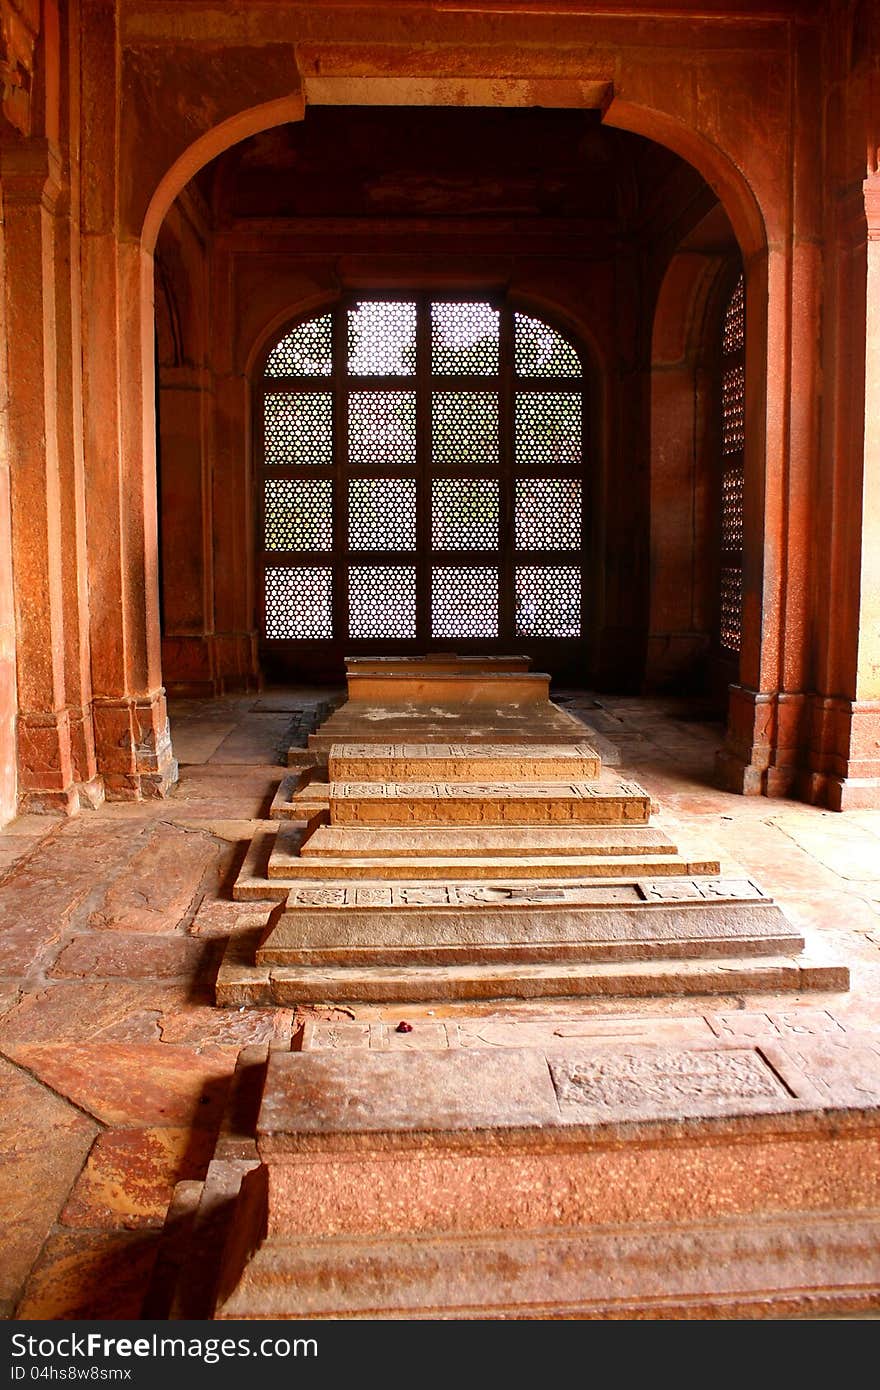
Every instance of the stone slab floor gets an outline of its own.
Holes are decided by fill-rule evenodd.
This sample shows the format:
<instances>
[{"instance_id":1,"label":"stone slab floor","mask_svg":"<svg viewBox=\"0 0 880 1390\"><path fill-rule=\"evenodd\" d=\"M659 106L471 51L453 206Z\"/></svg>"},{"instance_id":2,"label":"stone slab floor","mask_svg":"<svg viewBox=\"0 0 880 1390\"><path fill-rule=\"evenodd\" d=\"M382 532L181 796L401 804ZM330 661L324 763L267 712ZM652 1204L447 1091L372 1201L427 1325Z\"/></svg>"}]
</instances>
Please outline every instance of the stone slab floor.
<instances>
[{"instance_id":1,"label":"stone slab floor","mask_svg":"<svg viewBox=\"0 0 880 1390\"><path fill-rule=\"evenodd\" d=\"M848 1027L880 1026L880 810L833 814L792 802L741 798L714 790L710 775L720 727L699 721L684 701L593 698L576 691L556 697L621 748L621 775L637 777L661 803L662 816L681 838L715 850L725 871L745 871L776 897L793 922L814 930L852 969L850 994L578 1001L381 1008L220 1011L210 1001L223 936L264 919L261 905L232 903L229 890L256 818L266 818L288 744L303 742L323 690L289 690L172 704L172 727L182 776L169 800L109 805L71 820L24 816L0 832L0 1305L5 1317L55 1319L138 1316L157 1252L161 1227L175 1182L203 1177L237 1052L246 1044L377 1047L500 1044L598 1027L627 1034L637 1016L694 1021L716 1033L820 1031L844 1038ZM412 1034L394 1034L402 1017L413 1024Z\"/></svg>"}]
</instances>

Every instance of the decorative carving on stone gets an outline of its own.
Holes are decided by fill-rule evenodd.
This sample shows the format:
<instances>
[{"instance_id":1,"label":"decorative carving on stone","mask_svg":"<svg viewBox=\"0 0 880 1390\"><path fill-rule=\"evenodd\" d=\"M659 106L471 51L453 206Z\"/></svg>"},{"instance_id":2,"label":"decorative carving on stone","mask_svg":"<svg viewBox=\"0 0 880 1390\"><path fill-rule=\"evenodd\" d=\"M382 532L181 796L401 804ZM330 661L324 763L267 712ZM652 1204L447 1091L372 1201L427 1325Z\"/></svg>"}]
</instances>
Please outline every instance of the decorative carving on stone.
<instances>
[{"instance_id":1,"label":"decorative carving on stone","mask_svg":"<svg viewBox=\"0 0 880 1390\"><path fill-rule=\"evenodd\" d=\"M644 881L639 884L639 890L645 901L672 901L717 900L728 901L759 900L768 901L758 887L748 879L718 879L694 880L679 878L669 878L664 880Z\"/></svg>"},{"instance_id":2,"label":"decorative carving on stone","mask_svg":"<svg viewBox=\"0 0 880 1390\"><path fill-rule=\"evenodd\" d=\"M550 1059L550 1071L560 1105L603 1110L640 1109L647 1105L681 1104L695 1101L720 1103L744 1099L786 1099L789 1093L759 1052L753 1049L711 1051L662 1048L646 1049L627 1053L604 1051L580 1058Z\"/></svg>"},{"instance_id":3,"label":"decorative carving on stone","mask_svg":"<svg viewBox=\"0 0 880 1390\"><path fill-rule=\"evenodd\" d=\"M0 0L0 105L4 117L21 135L30 136L32 120L31 102L36 38L39 30L39 0Z\"/></svg>"}]
</instances>

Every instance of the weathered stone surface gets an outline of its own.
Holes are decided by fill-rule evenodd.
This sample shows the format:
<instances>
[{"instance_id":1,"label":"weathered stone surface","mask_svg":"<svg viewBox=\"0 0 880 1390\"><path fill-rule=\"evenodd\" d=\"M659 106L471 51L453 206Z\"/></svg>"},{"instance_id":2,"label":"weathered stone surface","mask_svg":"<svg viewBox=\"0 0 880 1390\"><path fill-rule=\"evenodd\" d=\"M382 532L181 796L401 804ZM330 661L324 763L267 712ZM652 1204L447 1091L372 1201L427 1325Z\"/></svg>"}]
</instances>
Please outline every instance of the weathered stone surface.
<instances>
[{"instance_id":1,"label":"weathered stone surface","mask_svg":"<svg viewBox=\"0 0 880 1390\"><path fill-rule=\"evenodd\" d=\"M425 782L431 780L440 782L559 781L588 781L600 775L600 761L594 749L587 743L546 745L416 743L382 744L341 743L333 746L328 757L329 781Z\"/></svg>"},{"instance_id":2,"label":"weathered stone surface","mask_svg":"<svg viewBox=\"0 0 880 1390\"><path fill-rule=\"evenodd\" d=\"M270 1000L289 1005L311 1002L373 1003L452 1000L527 999L574 996L605 997L760 992L785 992L809 990L847 990L849 982L848 967L806 957L719 958L708 960L668 960L556 965L511 964L371 967L268 966L238 967L237 988L243 992L246 979L260 1001ZM229 998L221 997L218 976L218 1002L239 1003L232 990Z\"/></svg>"},{"instance_id":3,"label":"weathered stone surface","mask_svg":"<svg viewBox=\"0 0 880 1390\"><path fill-rule=\"evenodd\" d=\"M206 872L217 860L218 848L209 837L200 832L182 830L176 826L160 825L154 831L149 842L132 861L124 878L109 889L100 908L91 913L89 922L92 927L121 931L158 932L171 930L178 925L192 903Z\"/></svg>"},{"instance_id":4,"label":"weathered stone surface","mask_svg":"<svg viewBox=\"0 0 880 1390\"><path fill-rule=\"evenodd\" d=\"M275 828L256 830L233 886L232 895L235 902L250 902L264 900L284 901L289 889L268 879L268 865L270 856L275 844L276 832Z\"/></svg>"},{"instance_id":5,"label":"weathered stone surface","mask_svg":"<svg viewBox=\"0 0 880 1390\"><path fill-rule=\"evenodd\" d=\"M29 858L12 869L5 879L0 900L0 975L18 976L27 972L57 941L73 920L74 915L104 876L112 873L132 855L131 845L104 825L65 826L42 845L39 861Z\"/></svg>"},{"instance_id":6,"label":"weathered stone surface","mask_svg":"<svg viewBox=\"0 0 880 1390\"><path fill-rule=\"evenodd\" d=\"M471 827L460 829L450 827L376 828L318 825L302 843L300 853L303 858L338 856L385 858L398 854L421 858L442 855L456 858L487 857L503 858L530 855L672 855L676 853L676 846L669 832L658 826L570 827Z\"/></svg>"},{"instance_id":7,"label":"weathered stone surface","mask_svg":"<svg viewBox=\"0 0 880 1390\"><path fill-rule=\"evenodd\" d=\"M500 869L506 879L547 880L595 878L603 880L639 877L679 877L696 874L717 875L720 870L720 861L709 859L686 860L678 857L652 858L644 856L554 856L505 857L500 864L497 858L473 856L463 861L454 856L430 859L422 856L415 863L411 857L388 858L320 857L302 859L295 844L290 853L282 825L268 864L269 878L294 885L303 880L411 880L415 877L425 881L454 879L497 880Z\"/></svg>"},{"instance_id":8,"label":"weathered stone surface","mask_svg":"<svg viewBox=\"0 0 880 1390\"><path fill-rule=\"evenodd\" d=\"M649 795L637 784L606 777L595 783L357 783L353 782L331 783L329 790L330 818L333 825L362 824L366 825L455 824L533 825L618 822L646 824L651 810Z\"/></svg>"},{"instance_id":9,"label":"weathered stone surface","mask_svg":"<svg viewBox=\"0 0 880 1390\"><path fill-rule=\"evenodd\" d=\"M488 1236L478 1240L407 1238L360 1240L336 1249L329 1260L326 1245L304 1243L269 1245L246 1270L239 1285L220 1301L215 1318L407 1317L411 1316L634 1319L814 1316L873 1308L880 1288L880 1225L873 1216L765 1218L702 1222L697 1229L634 1229L532 1237Z\"/></svg>"},{"instance_id":10,"label":"weathered stone surface","mask_svg":"<svg viewBox=\"0 0 880 1390\"><path fill-rule=\"evenodd\" d=\"M599 853L592 853L589 844L576 847L579 831L568 828L570 838L560 855L547 850L541 842L553 832L543 828L494 831L513 838L518 854L509 843L506 855L484 850L459 856L452 844L435 844L429 855L430 829L404 831L391 827L381 830L321 825L306 833L300 824L281 821L268 862L268 877L293 883L301 879L497 879L501 870L507 878L546 878L595 877L605 879L662 876L719 875L720 861L709 857L685 859L663 850L659 856L630 843L623 854L614 853L613 829L602 828ZM333 834L337 853L304 852L320 834ZM395 841L423 837L415 855ZM487 830L464 830L451 835L487 837ZM366 836L369 849L359 856L355 851ZM584 827L584 834L597 834L592 827Z\"/></svg>"},{"instance_id":11,"label":"weathered stone surface","mask_svg":"<svg viewBox=\"0 0 880 1390\"><path fill-rule=\"evenodd\" d=\"M163 1043L181 1044L202 1052L212 1052L216 1047L229 1048L247 1048L256 1045L290 1046L294 1028L294 1011L286 1008L240 1008L233 1012L206 1005L190 1005L176 1010L165 1011L159 1022L159 1035Z\"/></svg>"},{"instance_id":12,"label":"weathered stone surface","mask_svg":"<svg viewBox=\"0 0 880 1390\"><path fill-rule=\"evenodd\" d=\"M669 911L652 904L636 908L557 910L498 911L477 903L482 910L465 912L421 911L376 911L354 917L336 912L284 912L255 951L258 965L430 965L647 960L795 954L804 947L803 936L791 929L778 909L767 903L734 908L708 905L701 911ZM526 898L519 908L532 908Z\"/></svg>"},{"instance_id":13,"label":"weathered stone surface","mask_svg":"<svg viewBox=\"0 0 880 1390\"><path fill-rule=\"evenodd\" d=\"M160 938L118 933L102 933L75 936L61 951L49 973L54 978L166 978L193 979L210 967L213 951L211 944L183 937Z\"/></svg>"},{"instance_id":14,"label":"weathered stone surface","mask_svg":"<svg viewBox=\"0 0 880 1390\"><path fill-rule=\"evenodd\" d=\"M465 674L477 672L522 672L530 670L531 658L523 655L461 655L454 653L430 653L423 656L409 657L384 656L378 657L348 657L345 661L346 673L380 673L395 672L399 674L416 675L432 672Z\"/></svg>"},{"instance_id":15,"label":"weathered stone surface","mask_svg":"<svg viewBox=\"0 0 880 1390\"><path fill-rule=\"evenodd\" d=\"M329 783L316 779L312 779L309 773L299 773L282 779L272 800L269 813L272 820L289 819L306 823L319 814L328 810L329 800ZM302 832L305 834L305 823Z\"/></svg>"},{"instance_id":16,"label":"weathered stone surface","mask_svg":"<svg viewBox=\"0 0 880 1390\"><path fill-rule=\"evenodd\" d=\"M751 879L670 877L658 880L636 878L578 882L549 879L524 883L498 877L492 880L435 883L418 881L385 884L380 880L347 884L342 878L328 882L299 882L288 891L285 916L318 908L332 909L334 914L373 909L395 913L415 909L483 911L494 906L532 911L556 911L562 908L639 908L640 914L673 905L682 912L697 908L702 919L711 920L702 910L708 905L744 903L767 906L773 903Z\"/></svg>"},{"instance_id":17,"label":"weathered stone surface","mask_svg":"<svg viewBox=\"0 0 880 1390\"><path fill-rule=\"evenodd\" d=\"M158 1244L155 1234L66 1232L50 1237L28 1281L15 1315L19 1320L114 1320L138 1318L156 1259Z\"/></svg>"},{"instance_id":18,"label":"weathered stone surface","mask_svg":"<svg viewBox=\"0 0 880 1390\"><path fill-rule=\"evenodd\" d=\"M786 1050L770 1043L722 1045L704 1033L702 1042L625 1044L613 1039L497 1051L313 1052L270 1057L256 1131L262 1166L245 1176L224 1255L215 1316L387 1316L437 1312L491 1316L559 1315L666 1316L676 1308L771 1307L770 1295L796 1306L831 1294L844 1301L880 1288L876 1240L863 1237L876 1218L880 1179L871 1158L880 1124L880 1051L866 1068L858 1046L841 1066L851 1077L859 1067L867 1083L860 1103L838 1088L838 1071L815 1038L802 1045L805 1057L826 1082L827 1099Z\"/></svg>"},{"instance_id":19,"label":"weathered stone surface","mask_svg":"<svg viewBox=\"0 0 880 1390\"><path fill-rule=\"evenodd\" d=\"M191 1125L210 1129L217 1126L238 1049L217 1047L204 1054L188 1047L159 1044L125 1045L70 1043L60 1046L56 1044L20 1044L8 1049L11 1058L49 1087L106 1124L120 1127L152 1125Z\"/></svg>"},{"instance_id":20,"label":"weathered stone surface","mask_svg":"<svg viewBox=\"0 0 880 1390\"><path fill-rule=\"evenodd\" d=\"M346 675L349 701L378 705L408 702L429 706L453 703L466 706L526 705L549 702L550 675L535 672L478 670L474 672L435 670L415 673L383 670L361 672L349 670Z\"/></svg>"},{"instance_id":21,"label":"weathered stone surface","mask_svg":"<svg viewBox=\"0 0 880 1390\"><path fill-rule=\"evenodd\" d=\"M378 1054L349 1053L344 1059L319 1053L270 1055L257 1125L257 1144L261 1158L320 1147L344 1148L349 1141L391 1132L406 1136L426 1128L471 1132L482 1129L537 1127L557 1123L559 1112L547 1066L540 1053L523 1050L516 1052L450 1052Z\"/></svg>"},{"instance_id":22,"label":"weathered stone surface","mask_svg":"<svg viewBox=\"0 0 880 1390\"><path fill-rule=\"evenodd\" d=\"M857 1034L835 1048L821 1038L809 1038L793 1048L771 1040L722 1042L708 1035L695 1042L622 1041L614 1038L564 1039L546 1047L423 1050L401 1053L357 1049L346 1052L273 1053L269 1057L256 1131L258 1149L263 1161L316 1149L340 1153L370 1138L387 1140L386 1148L413 1148L429 1134L460 1148L462 1135L488 1129L515 1148L530 1129L530 1144L552 1150L558 1141L549 1130L616 1131L634 1121L660 1121L686 1125L694 1119L757 1115L807 1114L823 1125L822 1112L854 1111L859 1135L863 1108L875 1108L870 1125L880 1123L880 1045ZM880 1191L880 1174L857 1176L862 1195ZM852 1094L851 1081L861 1074L863 1085L861 1100Z\"/></svg>"},{"instance_id":23,"label":"weathered stone surface","mask_svg":"<svg viewBox=\"0 0 880 1390\"><path fill-rule=\"evenodd\" d=\"M308 738L308 749L327 757L334 743L445 742L536 744L565 741L578 742L589 741L592 732L580 719L546 701L522 705L468 705L452 703L432 703L428 709L424 704L402 701L384 704L350 700Z\"/></svg>"},{"instance_id":24,"label":"weathered stone surface","mask_svg":"<svg viewBox=\"0 0 880 1390\"><path fill-rule=\"evenodd\" d=\"M198 908L188 930L194 936L204 939L220 937L226 938L240 928L250 925L258 925L261 921L265 921L266 911L265 905L245 907L234 899L216 899L206 896Z\"/></svg>"},{"instance_id":25,"label":"weathered stone surface","mask_svg":"<svg viewBox=\"0 0 880 1390\"><path fill-rule=\"evenodd\" d=\"M79 1111L16 1066L0 1058L0 1223L2 1227L3 1256L0 1266L0 1306L14 1305L30 1268L36 1258L83 1163L98 1127Z\"/></svg>"},{"instance_id":26,"label":"weathered stone surface","mask_svg":"<svg viewBox=\"0 0 880 1390\"><path fill-rule=\"evenodd\" d=\"M61 1215L62 1222L68 1226L115 1229L138 1229L162 1224L176 1184L179 1180L203 1177L213 1153L214 1139L212 1131L199 1128L152 1127L108 1131L99 1136Z\"/></svg>"},{"instance_id":27,"label":"weathered stone surface","mask_svg":"<svg viewBox=\"0 0 880 1390\"><path fill-rule=\"evenodd\" d=\"M158 1041L158 1022L164 1011L183 1007L192 994L191 988L183 981L58 981L47 989L23 995L19 1003L0 1020L0 1047L8 1051L21 1043L71 1043L83 1040L126 1043Z\"/></svg>"}]
</instances>

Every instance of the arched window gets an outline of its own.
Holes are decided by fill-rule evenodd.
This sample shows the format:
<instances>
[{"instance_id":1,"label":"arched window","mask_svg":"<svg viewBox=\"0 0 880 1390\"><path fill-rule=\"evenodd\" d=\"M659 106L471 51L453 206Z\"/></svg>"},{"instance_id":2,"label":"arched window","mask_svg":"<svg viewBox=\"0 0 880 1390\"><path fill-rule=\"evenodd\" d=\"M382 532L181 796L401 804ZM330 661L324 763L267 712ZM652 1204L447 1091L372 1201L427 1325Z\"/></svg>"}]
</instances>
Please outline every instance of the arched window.
<instances>
[{"instance_id":1,"label":"arched window","mask_svg":"<svg viewBox=\"0 0 880 1390\"><path fill-rule=\"evenodd\" d=\"M566 337L540 319L491 302L416 295L392 299L372 297L341 305L291 327L268 353L259 392L260 528L263 657L270 667L337 673L346 654L443 650L518 651L567 667L582 638L584 585L584 376L579 354Z\"/></svg>"},{"instance_id":2,"label":"arched window","mask_svg":"<svg viewBox=\"0 0 880 1390\"><path fill-rule=\"evenodd\" d=\"M720 388L721 421L719 614L718 642L721 653L733 657L740 653L742 630L744 446L745 438L745 318L744 279L740 275L729 297L722 322Z\"/></svg>"}]
</instances>

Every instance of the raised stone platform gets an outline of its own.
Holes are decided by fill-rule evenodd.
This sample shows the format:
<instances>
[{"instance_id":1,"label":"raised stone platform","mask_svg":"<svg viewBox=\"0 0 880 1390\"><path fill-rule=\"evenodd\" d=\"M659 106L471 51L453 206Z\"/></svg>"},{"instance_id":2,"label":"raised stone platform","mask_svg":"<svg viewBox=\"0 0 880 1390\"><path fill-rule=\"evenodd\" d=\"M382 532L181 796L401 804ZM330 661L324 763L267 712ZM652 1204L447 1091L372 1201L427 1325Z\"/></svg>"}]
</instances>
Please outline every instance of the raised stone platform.
<instances>
[{"instance_id":1,"label":"raised stone platform","mask_svg":"<svg viewBox=\"0 0 880 1390\"><path fill-rule=\"evenodd\" d=\"M347 731L328 747L328 768L307 767L283 780L270 811L278 830L258 829L235 884L236 899L276 901L262 933L230 941L215 987L221 1004L524 999L561 995L602 996L847 988L847 970L809 950L769 897L751 880L724 875L714 856L679 850L672 838L649 824L652 802L643 787L605 772L582 724L542 699L530 706L532 738L497 739L496 732L513 711L518 736L526 726L513 704L481 707L475 718L456 705L454 740L395 736L391 732L410 719L419 728L415 704L379 708L352 701L332 715L318 735ZM489 676L478 677L514 689L519 673ZM546 730L561 718L568 732L559 740ZM386 737L364 737L378 725ZM376 680L404 678L371 671ZM444 714L432 706L432 723Z\"/></svg>"},{"instance_id":2,"label":"raised stone platform","mask_svg":"<svg viewBox=\"0 0 880 1390\"><path fill-rule=\"evenodd\" d=\"M437 670L427 670L416 673L404 670L370 671L349 671L346 676L349 700L378 705L392 705L399 702L411 702L425 707L449 703L465 706L528 706L549 701L550 676L545 673L514 671L487 671L478 668L473 672Z\"/></svg>"},{"instance_id":3,"label":"raised stone platform","mask_svg":"<svg viewBox=\"0 0 880 1390\"><path fill-rule=\"evenodd\" d=\"M406 743L402 744L338 744L333 746L328 762L329 782L369 780L373 782L437 781L443 783L591 780L599 777L601 765L597 751L587 743L567 745L461 744Z\"/></svg>"},{"instance_id":4,"label":"raised stone platform","mask_svg":"<svg viewBox=\"0 0 880 1390\"><path fill-rule=\"evenodd\" d=\"M532 1046L484 1044L493 1027L512 1038L517 1026L479 1020L397 1039L380 1025L315 1025L300 1054L248 1049L242 1055L185 1251L176 1247L177 1284L161 1291L170 1318L725 1318L843 1313L874 1305L880 1295L880 1046L875 1036L848 1032L817 1010L795 1011L774 1023L767 1015L644 1019L603 1020L550 1019ZM444 1030L450 1045L431 1040Z\"/></svg>"},{"instance_id":5,"label":"raised stone platform","mask_svg":"<svg viewBox=\"0 0 880 1390\"><path fill-rule=\"evenodd\" d=\"M476 856L500 860L527 855L570 856L671 856L677 852L672 836L655 823L651 826L611 827L599 826L510 828L506 827L418 827L407 829L320 825L301 845L300 854L303 859L342 855L386 860L396 854L405 854L409 860L445 855L461 860Z\"/></svg>"},{"instance_id":6,"label":"raised stone platform","mask_svg":"<svg viewBox=\"0 0 880 1390\"><path fill-rule=\"evenodd\" d=\"M606 776L593 783L533 782L464 783L422 782L336 782L329 785L330 820L336 825L507 825L518 826L572 824L647 823L652 808L648 794L637 784Z\"/></svg>"},{"instance_id":7,"label":"raised stone platform","mask_svg":"<svg viewBox=\"0 0 880 1390\"><path fill-rule=\"evenodd\" d=\"M472 745L597 743L595 733L573 715L544 700L525 705L500 703L479 705L437 701L427 705L406 700L390 702L372 702L361 699L351 699L336 711L308 739L309 751L326 759L334 743L467 743Z\"/></svg>"},{"instance_id":8,"label":"raised stone platform","mask_svg":"<svg viewBox=\"0 0 880 1390\"><path fill-rule=\"evenodd\" d=\"M528 672L532 659L523 655L496 656L462 655L451 653L429 653L423 656L407 657L349 657L344 661L347 674L381 674L394 673L410 675L418 675L427 673L460 674L519 672Z\"/></svg>"}]
</instances>

